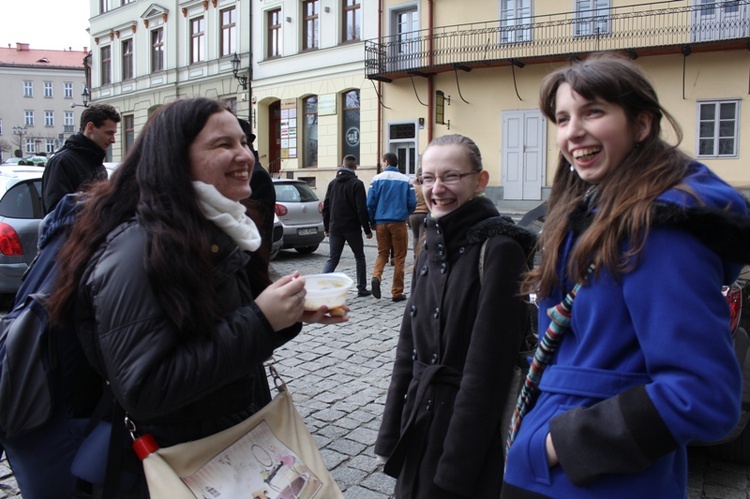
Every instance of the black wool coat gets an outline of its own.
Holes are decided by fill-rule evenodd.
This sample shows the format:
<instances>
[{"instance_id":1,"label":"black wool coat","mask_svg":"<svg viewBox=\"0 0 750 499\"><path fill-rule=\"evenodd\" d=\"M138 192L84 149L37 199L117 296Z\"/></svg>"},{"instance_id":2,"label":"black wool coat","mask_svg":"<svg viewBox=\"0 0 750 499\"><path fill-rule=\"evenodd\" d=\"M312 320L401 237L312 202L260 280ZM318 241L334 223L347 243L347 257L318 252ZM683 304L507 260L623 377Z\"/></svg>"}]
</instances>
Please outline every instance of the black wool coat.
<instances>
[{"instance_id":1,"label":"black wool coat","mask_svg":"<svg viewBox=\"0 0 750 499\"><path fill-rule=\"evenodd\" d=\"M520 295L520 280L533 253L534 236L501 216L490 201L480 196L438 220L428 219L426 226L426 242L415 263L411 294L403 318L392 376L382 421L375 447L375 454L388 457L385 472L397 478L396 496L400 498L450 498L454 497L499 498L503 474L502 412L507 398L520 343L527 327L528 305ZM480 248L486 239L484 275L480 285L479 266Z\"/></svg>"}]
</instances>

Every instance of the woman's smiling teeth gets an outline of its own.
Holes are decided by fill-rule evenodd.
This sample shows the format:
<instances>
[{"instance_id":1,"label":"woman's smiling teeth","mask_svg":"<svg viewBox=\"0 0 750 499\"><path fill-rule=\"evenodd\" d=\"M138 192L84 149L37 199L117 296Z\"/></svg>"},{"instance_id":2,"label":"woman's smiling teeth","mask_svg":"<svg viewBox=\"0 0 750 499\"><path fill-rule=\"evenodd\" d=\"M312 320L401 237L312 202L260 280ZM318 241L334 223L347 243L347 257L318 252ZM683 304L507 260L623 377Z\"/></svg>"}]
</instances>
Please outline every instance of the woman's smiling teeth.
<instances>
[{"instance_id":1,"label":"woman's smiling teeth","mask_svg":"<svg viewBox=\"0 0 750 499\"><path fill-rule=\"evenodd\" d=\"M237 171L239 172L234 172L230 173L230 176L239 180L248 180L249 178L249 172L247 171Z\"/></svg>"},{"instance_id":2,"label":"woman's smiling teeth","mask_svg":"<svg viewBox=\"0 0 750 499\"><path fill-rule=\"evenodd\" d=\"M443 206L448 205L454 202L454 200L452 199L434 199L433 197L433 204L437 206Z\"/></svg>"},{"instance_id":3,"label":"woman's smiling teeth","mask_svg":"<svg viewBox=\"0 0 750 499\"><path fill-rule=\"evenodd\" d=\"M573 159L581 159L585 160L590 159L602 150L599 148L587 148L583 149L579 149L572 152Z\"/></svg>"}]
</instances>

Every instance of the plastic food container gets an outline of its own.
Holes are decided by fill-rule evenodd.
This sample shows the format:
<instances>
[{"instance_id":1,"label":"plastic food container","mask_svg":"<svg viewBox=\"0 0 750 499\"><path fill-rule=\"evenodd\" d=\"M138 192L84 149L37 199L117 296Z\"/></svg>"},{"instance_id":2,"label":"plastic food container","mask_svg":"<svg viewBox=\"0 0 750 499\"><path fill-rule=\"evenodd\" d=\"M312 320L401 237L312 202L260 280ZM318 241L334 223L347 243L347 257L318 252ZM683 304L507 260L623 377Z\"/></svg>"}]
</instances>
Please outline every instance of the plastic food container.
<instances>
[{"instance_id":1,"label":"plastic food container","mask_svg":"<svg viewBox=\"0 0 750 499\"><path fill-rule=\"evenodd\" d=\"M340 307L346 303L348 292L354 285L354 281L344 273L328 273L326 274L316 274L304 276L306 293L305 302L304 306L306 310L316 310L325 305L330 309Z\"/></svg>"}]
</instances>

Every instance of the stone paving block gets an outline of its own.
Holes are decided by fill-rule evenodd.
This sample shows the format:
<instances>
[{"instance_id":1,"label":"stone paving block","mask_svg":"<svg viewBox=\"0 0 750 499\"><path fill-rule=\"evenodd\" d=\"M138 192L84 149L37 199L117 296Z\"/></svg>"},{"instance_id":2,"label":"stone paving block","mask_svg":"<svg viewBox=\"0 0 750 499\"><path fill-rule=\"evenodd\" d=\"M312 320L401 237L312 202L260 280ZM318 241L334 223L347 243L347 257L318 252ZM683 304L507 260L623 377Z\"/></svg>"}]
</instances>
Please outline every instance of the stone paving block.
<instances>
[{"instance_id":1,"label":"stone paving block","mask_svg":"<svg viewBox=\"0 0 750 499\"><path fill-rule=\"evenodd\" d=\"M396 480L389 476L384 474L381 470L383 465L375 471L375 472L371 474L363 481L362 485L368 489L377 491L390 497L393 494Z\"/></svg>"},{"instance_id":2,"label":"stone paving block","mask_svg":"<svg viewBox=\"0 0 750 499\"><path fill-rule=\"evenodd\" d=\"M349 439L350 438L340 438L331 442L326 448L330 450L334 450L350 457L358 456L367 446Z\"/></svg>"}]
</instances>

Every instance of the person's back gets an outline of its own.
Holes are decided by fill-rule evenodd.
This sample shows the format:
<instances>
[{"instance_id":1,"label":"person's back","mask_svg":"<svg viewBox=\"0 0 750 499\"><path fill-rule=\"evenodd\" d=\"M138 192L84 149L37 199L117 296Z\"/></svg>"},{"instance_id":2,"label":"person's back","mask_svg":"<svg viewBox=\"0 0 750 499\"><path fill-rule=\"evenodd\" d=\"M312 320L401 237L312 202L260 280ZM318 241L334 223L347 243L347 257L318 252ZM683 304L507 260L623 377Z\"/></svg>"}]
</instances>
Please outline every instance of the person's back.
<instances>
[{"instance_id":1,"label":"person's back","mask_svg":"<svg viewBox=\"0 0 750 499\"><path fill-rule=\"evenodd\" d=\"M66 140L64 146L47 161L42 180L42 198L44 213L50 213L58 202L67 194L76 192L84 188L91 182L107 179L107 172L103 164L107 147L114 143L120 117L115 108L107 104L92 104L82 112L80 131Z\"/></svg>"},{"instance_id":2,"label":"person's back","mask_svg":"<svg viewBox=\"0 0 750 499\"><path fill-rule=\"evenodd\" d=\"M394 268L393 283L391 287L392 300L397 302L405 300L404 289L404 270L408 241L406 221L416 206L416 195L410 183L409 177L399 172L397 155L389 152L383 155L382 161L386 166L385 170L373 178L367 198L367 204L370 221L376 231L378 247L378 253L371 283L373 296L381 298L380 284L382 279L383 269L389 258L392 247L393 252Z\"/></svg>"},{"instance_id":3,"label":"person's back","mask_svg":"<svg viewBox=\"0 0 750 499\"><path fill-rule=\"evenodd\" d=\"M358 296L363 297L371 295L366 286L366 265L362 235L362 229L369 240L372 236L370 222L366 205L366 196L363 182L357 178L355 171L357 167L356 158L352 155L346 155L336 177L329 183L324 200L323 207L324 230L329 239L330 256L323 269L324 273L333 272L338 264L344 243L348 243L355 256L357 277Z\"/></svg>"}]
</instances>

